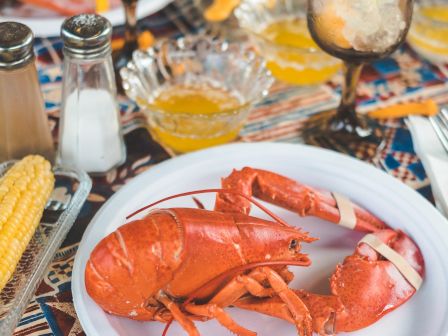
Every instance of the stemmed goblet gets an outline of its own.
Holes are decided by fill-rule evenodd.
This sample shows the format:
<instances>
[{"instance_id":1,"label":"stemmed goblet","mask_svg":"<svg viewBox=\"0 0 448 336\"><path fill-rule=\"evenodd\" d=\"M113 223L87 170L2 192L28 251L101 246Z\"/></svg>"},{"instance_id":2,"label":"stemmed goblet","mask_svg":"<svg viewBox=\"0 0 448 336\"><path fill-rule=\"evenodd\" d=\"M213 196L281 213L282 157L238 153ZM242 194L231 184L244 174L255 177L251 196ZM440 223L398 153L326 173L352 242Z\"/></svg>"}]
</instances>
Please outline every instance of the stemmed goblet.
<instances>
[{"instance_id":1,"label":"stemmed goblet","mask_svg":"<svg viewBox=\"0 0 448 336\"><path fill-rule=\"evenodd\" d=\"M311 119L304 128L304 138L307 143L316 144L349 153L354 151L360 145L374 145L375 149L383 142L383 132L380 125L366 116L356 114L356 90L362 69L364 64L387 56L394 52L404 40L409 29L412 17L413 7L413 0L308 0L308 9L307 18L309 31L315 42L326 52L344 61L344 79L341 102L336 111L330 111L322 113Z\"/></svg>"},{"instance_id":2,"label":"stemmed goblet","mask_svg":"<svg viewBox=\"0 0 448 336\"><path fill-rule=\"evenodd\" d=\"M124 46L119 50L114 51L112 57L113 55L114 68L116 73L117 87L120 92L122 92L121 79L119 74L119 70L127 65L132 58L132 54L138 47L137 19L137 4L138 0L122 0L125 12L125 20Z\"/></svg>"}]
</instances>

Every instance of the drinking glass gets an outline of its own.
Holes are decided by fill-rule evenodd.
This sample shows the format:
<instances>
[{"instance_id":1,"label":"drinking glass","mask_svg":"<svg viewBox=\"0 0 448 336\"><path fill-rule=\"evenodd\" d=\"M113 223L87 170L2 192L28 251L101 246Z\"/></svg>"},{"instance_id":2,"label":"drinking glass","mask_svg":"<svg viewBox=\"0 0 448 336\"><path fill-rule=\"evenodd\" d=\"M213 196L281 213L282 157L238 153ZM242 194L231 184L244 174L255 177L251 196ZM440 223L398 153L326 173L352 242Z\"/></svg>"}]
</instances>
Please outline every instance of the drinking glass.
<instances>
[{"instance_id":1,"label":"drinking glass","mask_svg":"<svg viewBox=\"0 0 448 336\"><path fill-rule=\"evenodd\" d=\"M124 36L125 42L123 48L119 50L114 51L112 55L113 59L114 67L116 74L117 88L119 92L123 92L121 82L121 78L119 74L119 70L125 67L132 58L132 54L138 47L137 20L137 4L138 0L122 0L125 12L125 32Z\"/></svg>"},{"instance_id":2,"label":"drinking glass","mask_svg":"<svg viewBox=\"0 0 448 336\"><path fill-rule=\"evenodd\" d=\"M305 125L304 136L306 142L347 152L352 152L359 146L365 144L377 148L383 142L383 132L381 126L366 116L356 114L356 90L362 69L364 64L387 56L394 52L404 40L409 29L412 17L413 7L413 0L395 0L383 1L361 0L308 0L307 22L310 33L315 42L326 52L335 57L343 60L344 79L341 102L336 111L324 112L313 118Z\"/></svg>"},{"instance_id":3,"label":"drinking glass","mask_svg":"<svg viewBox=\"0 0 448 336\"><path fill-rule=\"evenodd\" d=\"M414 50L422 56L434 63L445 64L448 62L448 0L416 0L416 4L414 10L414 19L407 40Z\"/></svg>"},{"instance_id":4,"label":"drinking glass","mask_svg":"<svg viewBox=\"0 0 448 336\"><path fill-rule=\"evenodd\" d=\"M268 68L277 79L289 84L303 86L312 86L319 85L327 81L340 70L340 60L330 56L319 48L312 39L308 31L306 14L307 8L307 0L244 0L234 12L240 25L249 36L254 45L260 53L266 60Z\"/></svg>"}]
</instances>

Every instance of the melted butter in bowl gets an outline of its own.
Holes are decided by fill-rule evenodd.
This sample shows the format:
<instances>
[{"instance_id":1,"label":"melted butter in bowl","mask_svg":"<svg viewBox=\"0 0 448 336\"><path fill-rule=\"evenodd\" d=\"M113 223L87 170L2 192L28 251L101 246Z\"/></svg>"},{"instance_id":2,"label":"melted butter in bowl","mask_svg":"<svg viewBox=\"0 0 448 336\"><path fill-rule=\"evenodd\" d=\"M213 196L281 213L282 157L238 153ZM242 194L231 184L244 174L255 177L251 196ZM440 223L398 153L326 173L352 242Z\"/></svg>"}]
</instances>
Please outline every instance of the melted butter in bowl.
<instances>
[{"instance_id":1,"label":"melted butter in bowl","mask_svg":"<svg viewBox=\"0 0 448 336\"><path fill-rule=\"evenodd\" d=\"M124 88L128 96L137 102L147 118L152 135L161 143L178 154L229 142L237 137L253 106L266 96L274 80L266 68L264 60L255 53L250 46L244 43L233 43L200 35L191 35L178 40L161 40L154 47L147 50L134 52L133 59L121 72Z\"/></svg>"},{"instance_id":2,"label":"melted butter in bowl","mask_svg":"<svg viewBox=\"0 0 448 336\"><path fill-rule=\"evenodd\" d=\"M328 80L340 70L340 61L323 52L312 39L307 27L306 0L267 0L263 1L253 0L241 0L240 6L234 11L240 25L247 33L260 54L266 59L268 68L277 79L289 84L305 86L319 85Z\"/></svg>"},{"instance_id":3,"label":"melted butter in bowl","mask_svg":"<svg viewBox=\"0 0 448 336\"><path fill-rule=\"evenodd\" d=\"M159 141L177 152L186 152L229 142L236 138L242 126L240 122L232 122L241 110L247 109L243 98L236 92L214 85L204 83L185 85L187 84L170 85L163 87L152 102L139 101L139 105L145 105L158 116L152 116L151 131Z\"/></svg>"}]
</instances>

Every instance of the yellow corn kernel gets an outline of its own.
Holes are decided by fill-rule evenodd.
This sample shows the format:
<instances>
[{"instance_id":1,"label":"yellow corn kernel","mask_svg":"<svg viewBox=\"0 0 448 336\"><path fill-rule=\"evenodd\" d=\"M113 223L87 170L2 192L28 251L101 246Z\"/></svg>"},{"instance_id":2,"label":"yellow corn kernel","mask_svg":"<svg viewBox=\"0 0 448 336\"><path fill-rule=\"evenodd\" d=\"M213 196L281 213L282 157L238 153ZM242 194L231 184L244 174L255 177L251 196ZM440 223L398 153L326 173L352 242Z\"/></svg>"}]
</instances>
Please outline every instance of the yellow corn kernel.
<instances>
[{"instance_id":1,"label":"yellow corn kernel","mask_svg":"<svg viewBox=\"0 0 448 336\"><path fill-rule=\"evenodd\" d=\"M21 257L33 236L36 229L39 224L47 201L54 187L54 176L51 170L50 164L43 158L39 156L28 156L15 164L0 180L0 291L2 290L11 277Z\"/></svg>"}]
</instances>

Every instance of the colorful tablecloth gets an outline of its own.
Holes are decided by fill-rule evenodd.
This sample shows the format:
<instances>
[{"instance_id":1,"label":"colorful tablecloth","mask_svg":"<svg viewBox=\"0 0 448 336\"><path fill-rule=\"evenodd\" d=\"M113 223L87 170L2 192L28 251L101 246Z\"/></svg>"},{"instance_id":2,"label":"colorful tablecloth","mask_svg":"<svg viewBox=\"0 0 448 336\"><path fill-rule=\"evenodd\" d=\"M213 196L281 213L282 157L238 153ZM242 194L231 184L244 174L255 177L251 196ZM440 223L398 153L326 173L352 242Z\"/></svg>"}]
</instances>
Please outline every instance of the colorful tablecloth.
<instances>
[{"instance_id":1,"label":"colorful tablecloth","mask_svg":"<svg viewBox=\"0 0 448 336\"><path fill-rule=\"evenodd\" d=\"M126 163L103 177L94 179L93 190L63 245L56 255L34 297L15 331L15 335L57 335L78 336L84 334L73 307L70 282L73 263L78 244L87 225L97 211L108 198L129 180L160 162L169 158L169 154L151 138L146 128L144 119L133 102L121 96L120 101L128 155ZM365 69L359 90L361 110L369 110L379 105L431 96L439 102L446 102L448 98L448 70L443 67L436 67L420 59L405 45L391 58L375 63ZM332 82L320 87L307 89L287 86L279 83L275 84L270 94L252 113L238 141L248 142L263 141L301 142L301 129L304 121L316 112L338 105L340 77L336 77ZM403 119L385 120L387 145L370 163L404 182L432 201L430 185L422 165L414 150L409 132ZM56 138L61 92L61 41L57 39L42 39L37 41L36 50L38 57L39 73L48 112ZM141 29L149 30L157 36L175 36L196 31L204 26L200 14L193 6L190 0L178 0L160 12L139 22ZM360 151L351 154L362 159L365 153ZM115 33L120 36L122 28L118 28Z\"/></svg>"}]
</instances>

